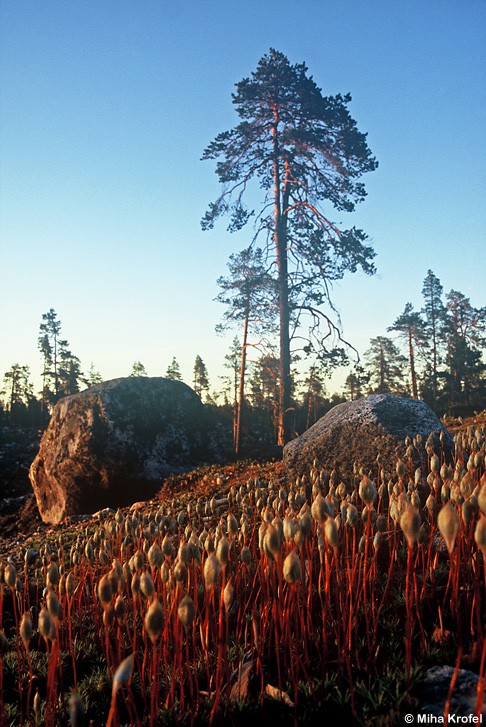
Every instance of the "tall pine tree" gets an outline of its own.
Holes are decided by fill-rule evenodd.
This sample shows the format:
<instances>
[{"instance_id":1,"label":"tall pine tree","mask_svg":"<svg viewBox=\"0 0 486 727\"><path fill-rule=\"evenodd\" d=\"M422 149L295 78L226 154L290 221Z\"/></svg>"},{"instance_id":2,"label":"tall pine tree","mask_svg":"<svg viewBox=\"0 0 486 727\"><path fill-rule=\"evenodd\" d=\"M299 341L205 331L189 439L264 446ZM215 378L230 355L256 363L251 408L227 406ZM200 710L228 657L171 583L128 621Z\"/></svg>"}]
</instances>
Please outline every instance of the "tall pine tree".
<instances>
[{"instance_id":1,"label":"tall pine tree","mask_svg":"<svg viewBox=\"0 0 486 727\"><path fill-rule=\"evenodd\" d=\"M405 339L408 350L411 383L412 397L418 399L419 396L418 391L416 360L416 347L423 348L426 344L425 325L423 320L418 312L413 310L413 305L410 303L406 303L404 311L399 315L392 325L387 328L389 332L395 331Z\"/></svg>"},{"instance_id":2,"label":"tall pine tree","mask_svg":"<svg viewBox=\"0 0 486 727\"><path fill-rule=\"evenodd\" d=\"M440 346L441 332L443 328L445 320L445 309L442 299L443 288L437 276L429 269L426 277L423 283L422 293L424 300L424 304L423 313L425 317L426 325L426 333L428 337L429 349L428 363L426 375L431 382L432 395L431 402L432 408L436 411L438 396L438 373L440 361Z\"/></svg>"},{"instance_id":3,"label":"tall pine tree","mask_svg":"<svg viewBox=\"0 0 486 727\"><path fill-rule=\"evenodd\" d=\"M278 444L284 444L291 436L290 415L291 405L291 320L293 311L300 322L300 314L309 313L311 322L306 353L325 354L340 329L331 318L336 314L330 298L330 284L348 271L355 272L359 266L367 273L374 273L372 248L366 245L366 235L359 229L339 230L322 207L326 200L335 210L350 212L365 198L364 184L358 179L363 173L375 170L377 163L367 146L366 135L360 132L347 107L351 99L349 95L324 96L311 77L305 64L291 65L285 55L273 49L259 61L256 71L238 83L232 98L240 121L233 129L221 133L205 150L203 158L217 160L216 172L223 187L220 197L211 205L202 222L203 229L211 228L219 215L230 214L229 231L240 230L254 214L244 206L243 196L251 181L255 179L264 193L262 205L256 216L256 235L263 231L273 242L278 297L280 350L279 363L279 379ZM320 333L320 322L324 322L324 333Z\"/></svg>"}]
</instances>

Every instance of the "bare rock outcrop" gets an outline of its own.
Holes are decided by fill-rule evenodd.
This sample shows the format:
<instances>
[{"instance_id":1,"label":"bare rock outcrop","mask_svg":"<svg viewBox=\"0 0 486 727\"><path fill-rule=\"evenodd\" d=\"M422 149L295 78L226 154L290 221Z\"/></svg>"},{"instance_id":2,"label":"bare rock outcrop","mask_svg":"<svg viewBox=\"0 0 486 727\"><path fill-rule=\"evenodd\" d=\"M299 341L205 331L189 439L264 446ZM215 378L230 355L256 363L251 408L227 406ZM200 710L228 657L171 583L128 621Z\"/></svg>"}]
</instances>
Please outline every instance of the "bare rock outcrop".
<instances>
[{"instance_id":1,"label":"bare rock outcrop","mask_svg":"<svg viewBox=\"0 0 486 727\"><path fill-rule=\"evenodd\" d=\"M107 506L116 507L130 504L134 501L153 496L160 485L161 478L173 473L183 472L205 463L221 461L223 457L216 425L194 391L184 383L163 378L131 377L105 382L59 401L54 408L49 425L42 438L38 454L31 466L29 475L41 517L45 522L58 523L66 516L92 512Z\"/></svg>"},{"instance_id":2,"label":"bare rock outcrop","mask_svg":"<svg viewBox=\"0 0 486 727\"><path fill-rule=\"evenodd\" d=\"M337 405L303 434L286 445L283 452L284 462L288 471L294 476L308 472L313 462L329 472L334 469L342 476L351 476L354 462L375 473L378 466L376 458L379 453L381 459L380 467L384 467L388 476L393 473L397 459L405 454L404 438L420 435L424 445L429 434L433 433L435 452L450 462L453 449L453 439L432 410L422 401L396 397L385 394L374 394L365 398ZM414 461L416 466L424 464L425 452L414 447Z\"/></svg>"}]
</instances>

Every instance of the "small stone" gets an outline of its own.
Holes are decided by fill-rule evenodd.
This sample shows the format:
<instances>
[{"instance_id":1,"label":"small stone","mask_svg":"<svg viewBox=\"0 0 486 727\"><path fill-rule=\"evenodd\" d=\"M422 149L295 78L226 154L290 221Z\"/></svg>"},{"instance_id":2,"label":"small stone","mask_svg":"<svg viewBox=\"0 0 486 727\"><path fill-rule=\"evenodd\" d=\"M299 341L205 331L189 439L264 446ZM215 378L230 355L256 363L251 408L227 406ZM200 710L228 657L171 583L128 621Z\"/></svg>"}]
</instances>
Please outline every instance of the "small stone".
<instances>
[{"instance_id":1,"label":"small stone","mask_svg":"<svg viewBox=\"0 0 486 727\"><path fill-rule=\"evenodd\" d=\"M418 691L421 712L439 717L443 715L450 686L454 673L454 668L450 666L436 666L427 670ZM478 675L464 669L459 669L451 700L449 711L449 715L467 716L476 714ZM482 714L484 723L486 716L486 703L483 702Z\"/></svg>"}]
</instances>

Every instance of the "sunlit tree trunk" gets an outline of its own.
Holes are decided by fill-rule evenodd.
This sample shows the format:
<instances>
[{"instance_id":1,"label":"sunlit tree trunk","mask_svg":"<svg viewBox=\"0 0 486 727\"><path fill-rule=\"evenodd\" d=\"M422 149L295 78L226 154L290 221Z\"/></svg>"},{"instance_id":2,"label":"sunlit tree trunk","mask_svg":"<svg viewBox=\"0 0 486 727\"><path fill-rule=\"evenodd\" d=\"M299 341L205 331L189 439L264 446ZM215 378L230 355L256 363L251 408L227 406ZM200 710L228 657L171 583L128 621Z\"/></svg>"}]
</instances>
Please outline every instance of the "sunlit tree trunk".
<instances>
[{"instance_id":1,"label":"sunlit tree trunk","mask_svg":"<svg viewBox=\"0 0 486 727\"><path fill-rule=\"evenodd\" d=\"M380 364L380 392L384 392L385 388L385 379L386 373L385 369L386 365L385 358L383 343L380 341L380 354L379 358Z\"/></svg>"},{"instance_id":2,"label":"sunlit tree trunk","mask_svg":"<svg viewBox=\"0 0 486 727\"><path fill-rule=\"evenodd\" d=\"M239 455L241 436L241 428L242 410L244 402L245 379L248 338L249 306L249 299L247 299L248 305L244 320L240 372L238 397L237 402L236 424L235 431L235 454Z\"/></svg>"},{"instance_id":3,"label":"sunlit tree trunk","mask_svg":"<svg viewBox=\"0 0 486 727\"><path fill-rule=\"evenodd\" d=\"M412 330L410 326L408 333L409 355L410 364L412 387L412 395L414 399L418 399L418 393L416 372L415 365L414 355L413 340Z\"/></svg>"},{"instance_id":4,"label":"sunlit tree trunk","mask_svg":"<svg viewBox=\"0 0 486 727\"><path fill-rule=\"evenodd\" d=\"M274 113L274 123L272 129L274 158L273 167L274 191L274 237L276 253L278 280L279 329L280 337L280 359L279 366L280 380L277 443L282 446L291 439L289 421L289 414L291 406L290 339L290 325L288 275L287 233L286 203L288 203L288 177L284 183L283 200L281 200L281 188L280 175L281 167L278 128L279 119L276 107Z\"/></svg>"}]
</instances>

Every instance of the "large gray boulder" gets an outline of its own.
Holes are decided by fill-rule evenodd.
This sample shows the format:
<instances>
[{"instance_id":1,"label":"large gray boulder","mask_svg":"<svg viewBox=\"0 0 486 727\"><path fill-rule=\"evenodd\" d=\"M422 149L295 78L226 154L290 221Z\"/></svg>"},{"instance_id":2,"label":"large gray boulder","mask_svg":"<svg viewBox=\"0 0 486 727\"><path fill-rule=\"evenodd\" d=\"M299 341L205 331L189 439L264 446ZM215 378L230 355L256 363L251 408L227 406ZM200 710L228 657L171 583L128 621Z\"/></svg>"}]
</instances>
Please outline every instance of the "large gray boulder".
<instances>
[{"instance_id":1,"label":"large gray boulder","mask_svg":"<svg viewBox=\"0 0 486 727\"><path fill-rule=\"evenodd\" d=\"M216 427L195 392L184 383L163 378L131 377L105 382L59 401L54 407L49 425L42 438L38 454L31 466L29 475L41 517L45 522L58 523L66 516L91 512L107 506L116 507L152 496L157 491L162 477L191 469L204 463L222 461L223 455Z\"/></svg>"},{"instance_id":2,"label":"large gray boulder","mask_svg":"<svg viewBox=\"0 0 486 727\"><path fill-rule=\"evenodd\" d=\"M374 394L365 398L337 405L302 435L287 444L283 451L284 462L291 475L296 476L308 472L315 459L318 466L328 471L335 469L342 476L351 476L354 462L375 473L377 468L376 457L381 454L380 467L384 467L389 476L394 472L397 459L405 454L404 440L408 435L411 439L420 433L424 445L430 433L434 434L435 451L439 455L443 454L450 461L453 448L452 437L434 413L424 402L382 394ZM414 449L415 466L423 464L425 454ZM439 438L442 431L442 444Z\"/></svg>"}]
</instances>

